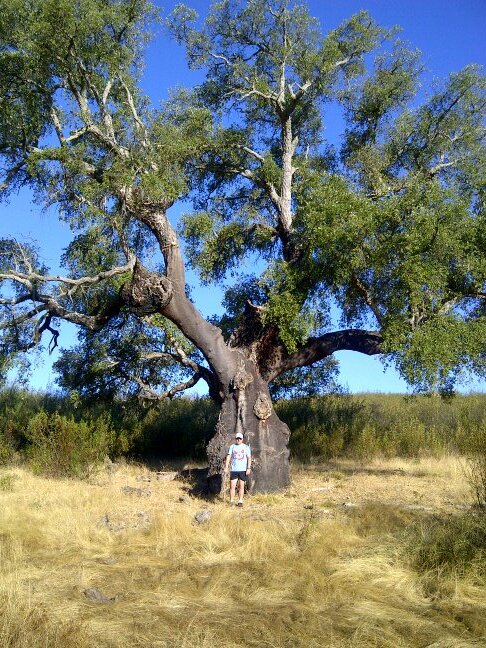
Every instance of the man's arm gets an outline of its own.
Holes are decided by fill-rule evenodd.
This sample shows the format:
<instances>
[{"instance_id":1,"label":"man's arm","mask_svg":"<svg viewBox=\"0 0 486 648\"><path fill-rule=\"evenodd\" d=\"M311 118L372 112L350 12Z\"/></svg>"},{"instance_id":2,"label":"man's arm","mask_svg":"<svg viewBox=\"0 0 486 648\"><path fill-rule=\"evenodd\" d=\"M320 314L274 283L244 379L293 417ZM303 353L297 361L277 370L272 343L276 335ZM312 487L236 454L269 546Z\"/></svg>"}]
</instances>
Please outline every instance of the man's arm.
<instances>
[{"instance_id":1,"label":"man's arm","mask_svg":"<svg viewBox=\"0 0 486 648\"><path fill-rule=\"evenodd\" d=\"M247 466L246 473L248 474L251 470L251 452L250 448L248 448L247 461Z\"/></svg>"}]
</instances>

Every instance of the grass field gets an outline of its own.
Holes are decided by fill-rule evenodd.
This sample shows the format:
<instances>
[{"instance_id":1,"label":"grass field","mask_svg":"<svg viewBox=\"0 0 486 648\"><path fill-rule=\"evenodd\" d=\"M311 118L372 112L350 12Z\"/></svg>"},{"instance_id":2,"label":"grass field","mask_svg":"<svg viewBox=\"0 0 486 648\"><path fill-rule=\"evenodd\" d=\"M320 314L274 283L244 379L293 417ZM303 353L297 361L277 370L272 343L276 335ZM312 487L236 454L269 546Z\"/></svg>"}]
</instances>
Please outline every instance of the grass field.
<instances>
[{"instance_id":1,"label":"grass field","mask_svg":"<svg viewBox=\"0 0 486 648\"><path fill-rule=\"evenodd\" d=\"M101 469L87 481L45 479L21 468L0 468L0 648L177 648L234 648L243 646L276 648L407 647L454 648L486 646L486 599L484 555L477 551L467 563L431 561L429 548L435 525L453 529L464 516L475 517L469 506L473 502L461 459L449 457L440 459L392 460L358 463L344 460L325 465L294 465L292 486L287 494L248 496L243 510L232 509L226 501L211 502L189 495L189 482L162 479L160 474L143 466L122 464ZM193 523L196 512L208 508L212 519L201 525ZM86 596L96 587L105 602L97 602Z\"/></svg>"}]
</instances>

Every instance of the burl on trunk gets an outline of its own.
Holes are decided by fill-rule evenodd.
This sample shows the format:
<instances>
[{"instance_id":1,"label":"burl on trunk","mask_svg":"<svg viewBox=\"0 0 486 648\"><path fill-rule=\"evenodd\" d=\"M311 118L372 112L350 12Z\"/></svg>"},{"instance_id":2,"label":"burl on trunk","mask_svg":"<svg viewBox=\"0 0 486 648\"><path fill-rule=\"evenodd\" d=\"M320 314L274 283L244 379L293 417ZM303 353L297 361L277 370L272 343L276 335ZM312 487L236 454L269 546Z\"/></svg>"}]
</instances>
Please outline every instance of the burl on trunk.
<instances>
[{"instance_id":1,"label":"burl on trunk","mask_svg":"<svg viewBox=\"0 0 486 648\"><path fill-rule=\"evenodd\" d=\"M274 492L288 487L290 482L289 452L288 448L289 428L277 417L272 404L267 383L262 379L257 370L250 362L242 362L237 371L223 400L215 435L208 445L209 470L208 475L210 491L215 494L220 493L223 487L223 470L225 458L229 448L234 439L236 432L243 432L245 443L251 447L252 457L252 472L248 487L250 492Z\"/></svg>"}]
</instances>

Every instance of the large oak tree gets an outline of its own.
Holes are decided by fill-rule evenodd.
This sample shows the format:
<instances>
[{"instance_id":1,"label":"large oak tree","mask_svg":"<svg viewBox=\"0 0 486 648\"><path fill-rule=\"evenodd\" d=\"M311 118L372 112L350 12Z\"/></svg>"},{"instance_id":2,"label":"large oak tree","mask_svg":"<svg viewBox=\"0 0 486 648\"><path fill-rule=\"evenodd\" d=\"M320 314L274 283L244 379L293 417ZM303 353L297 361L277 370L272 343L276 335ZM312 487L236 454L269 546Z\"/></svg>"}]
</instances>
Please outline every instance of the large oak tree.
<instances>
[{"instance_id":1,"label":"large oak tree","mask_svg":"<svg viewBox=\"0 0 486 648\"><path fill-rule=\"evenodd\" d=\"M154 109L140 89L140 61L156 12L145 0L0 0L0 144L3 197L25 184L34 188L38 200L57 206L59 217L69 223L74 235L62 258L65 275L49 274L34 246L10 239L0 241L2 359L5 367L47 339L56 344L60 319L80 326L80 346L66 352L60 364L63 385L94 395L105 392L143 395L155 399L176 394L203 379L221 411L215 435L208 448L210 475L217 491L226 448L236 430L243 430L254 449L254 490L269 491L289 484L288 428L275 415L268 387L291 375L330 375L333 354L340 350L386 355L416 388L449 388L462 370L484 371L486 249L484 198L484 81L477 67L466 67L433 89L423 105L413 104L422 70L419 54L398 41L395 31L381 28L363 11L325 36L304 7L285 0L217 1L202 27L191 10L179 5L168 21L172 35L185 45L190 65L205 70L205 82L191 91L180 91L160 109ZM202 281L226 285L225 316L208 321L198 310L186 286L183 242L188 263L198 270ZM342 109L347 124L340 150L331 147L324 138L327 105L335 103ZM191 197L195 208L176 226L170 221L175 201ZM335 309L341 313L340 326L333 326Z\"/></svg>"}]
</instances>

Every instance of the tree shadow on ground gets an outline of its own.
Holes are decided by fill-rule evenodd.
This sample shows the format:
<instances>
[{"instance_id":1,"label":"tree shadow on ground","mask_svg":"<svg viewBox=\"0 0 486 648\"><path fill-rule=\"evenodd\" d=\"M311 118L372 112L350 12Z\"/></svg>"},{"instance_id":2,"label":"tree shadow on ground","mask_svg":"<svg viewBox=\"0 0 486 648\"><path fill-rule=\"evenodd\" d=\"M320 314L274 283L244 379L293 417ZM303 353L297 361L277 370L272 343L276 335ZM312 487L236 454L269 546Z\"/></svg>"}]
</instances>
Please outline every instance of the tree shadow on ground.
<instances>
[{"instance_id":1,"label":"tree shadow on ground","mask_svg":"<svg viewBox=\"0 0 486 648\"><path fill-rule=\"evenodd\" d=\"M413 475L413 472L409 472L401 468L381 467L373 467L357 465L348 466L337 463L328 463L321 465L309 465L304 467L314 472L326 474L327 473L340 473L344 475L362 474L380 476L409 475ZM419 476L425 476L423 475L416 475Z\"/></svg>"},{"instance_id":2,"label":"tree shadow on ground","mask_svg":"<svg viewBox=\"0 0 486 648\"><path fill-rule=\"evenodd\" d=\"M157 457L153 456L143 458L142 463L150 470L156 472L173 472L177 473L176 479L185 483L188 495L206 500L214 500L220 491L217 488L218 484L210 483L208 479L208 466L193 466L193 461L181 458L168 459L164 457Z\"/></svg>"},{"instance_id":3,"label":"tree shadow on ground","mask_svg":"<svg viewBox=\"0 0 486 648\"><path fill-rule=\"evenodd\" d=\"M208 467L202 468L188 468L179 471L178 479L184 481L188 487L188 492L191 496L206 500L213 500L217 497L217 493L212 490L210 482L208 478Z\"/></svg>"}]
</instances>

